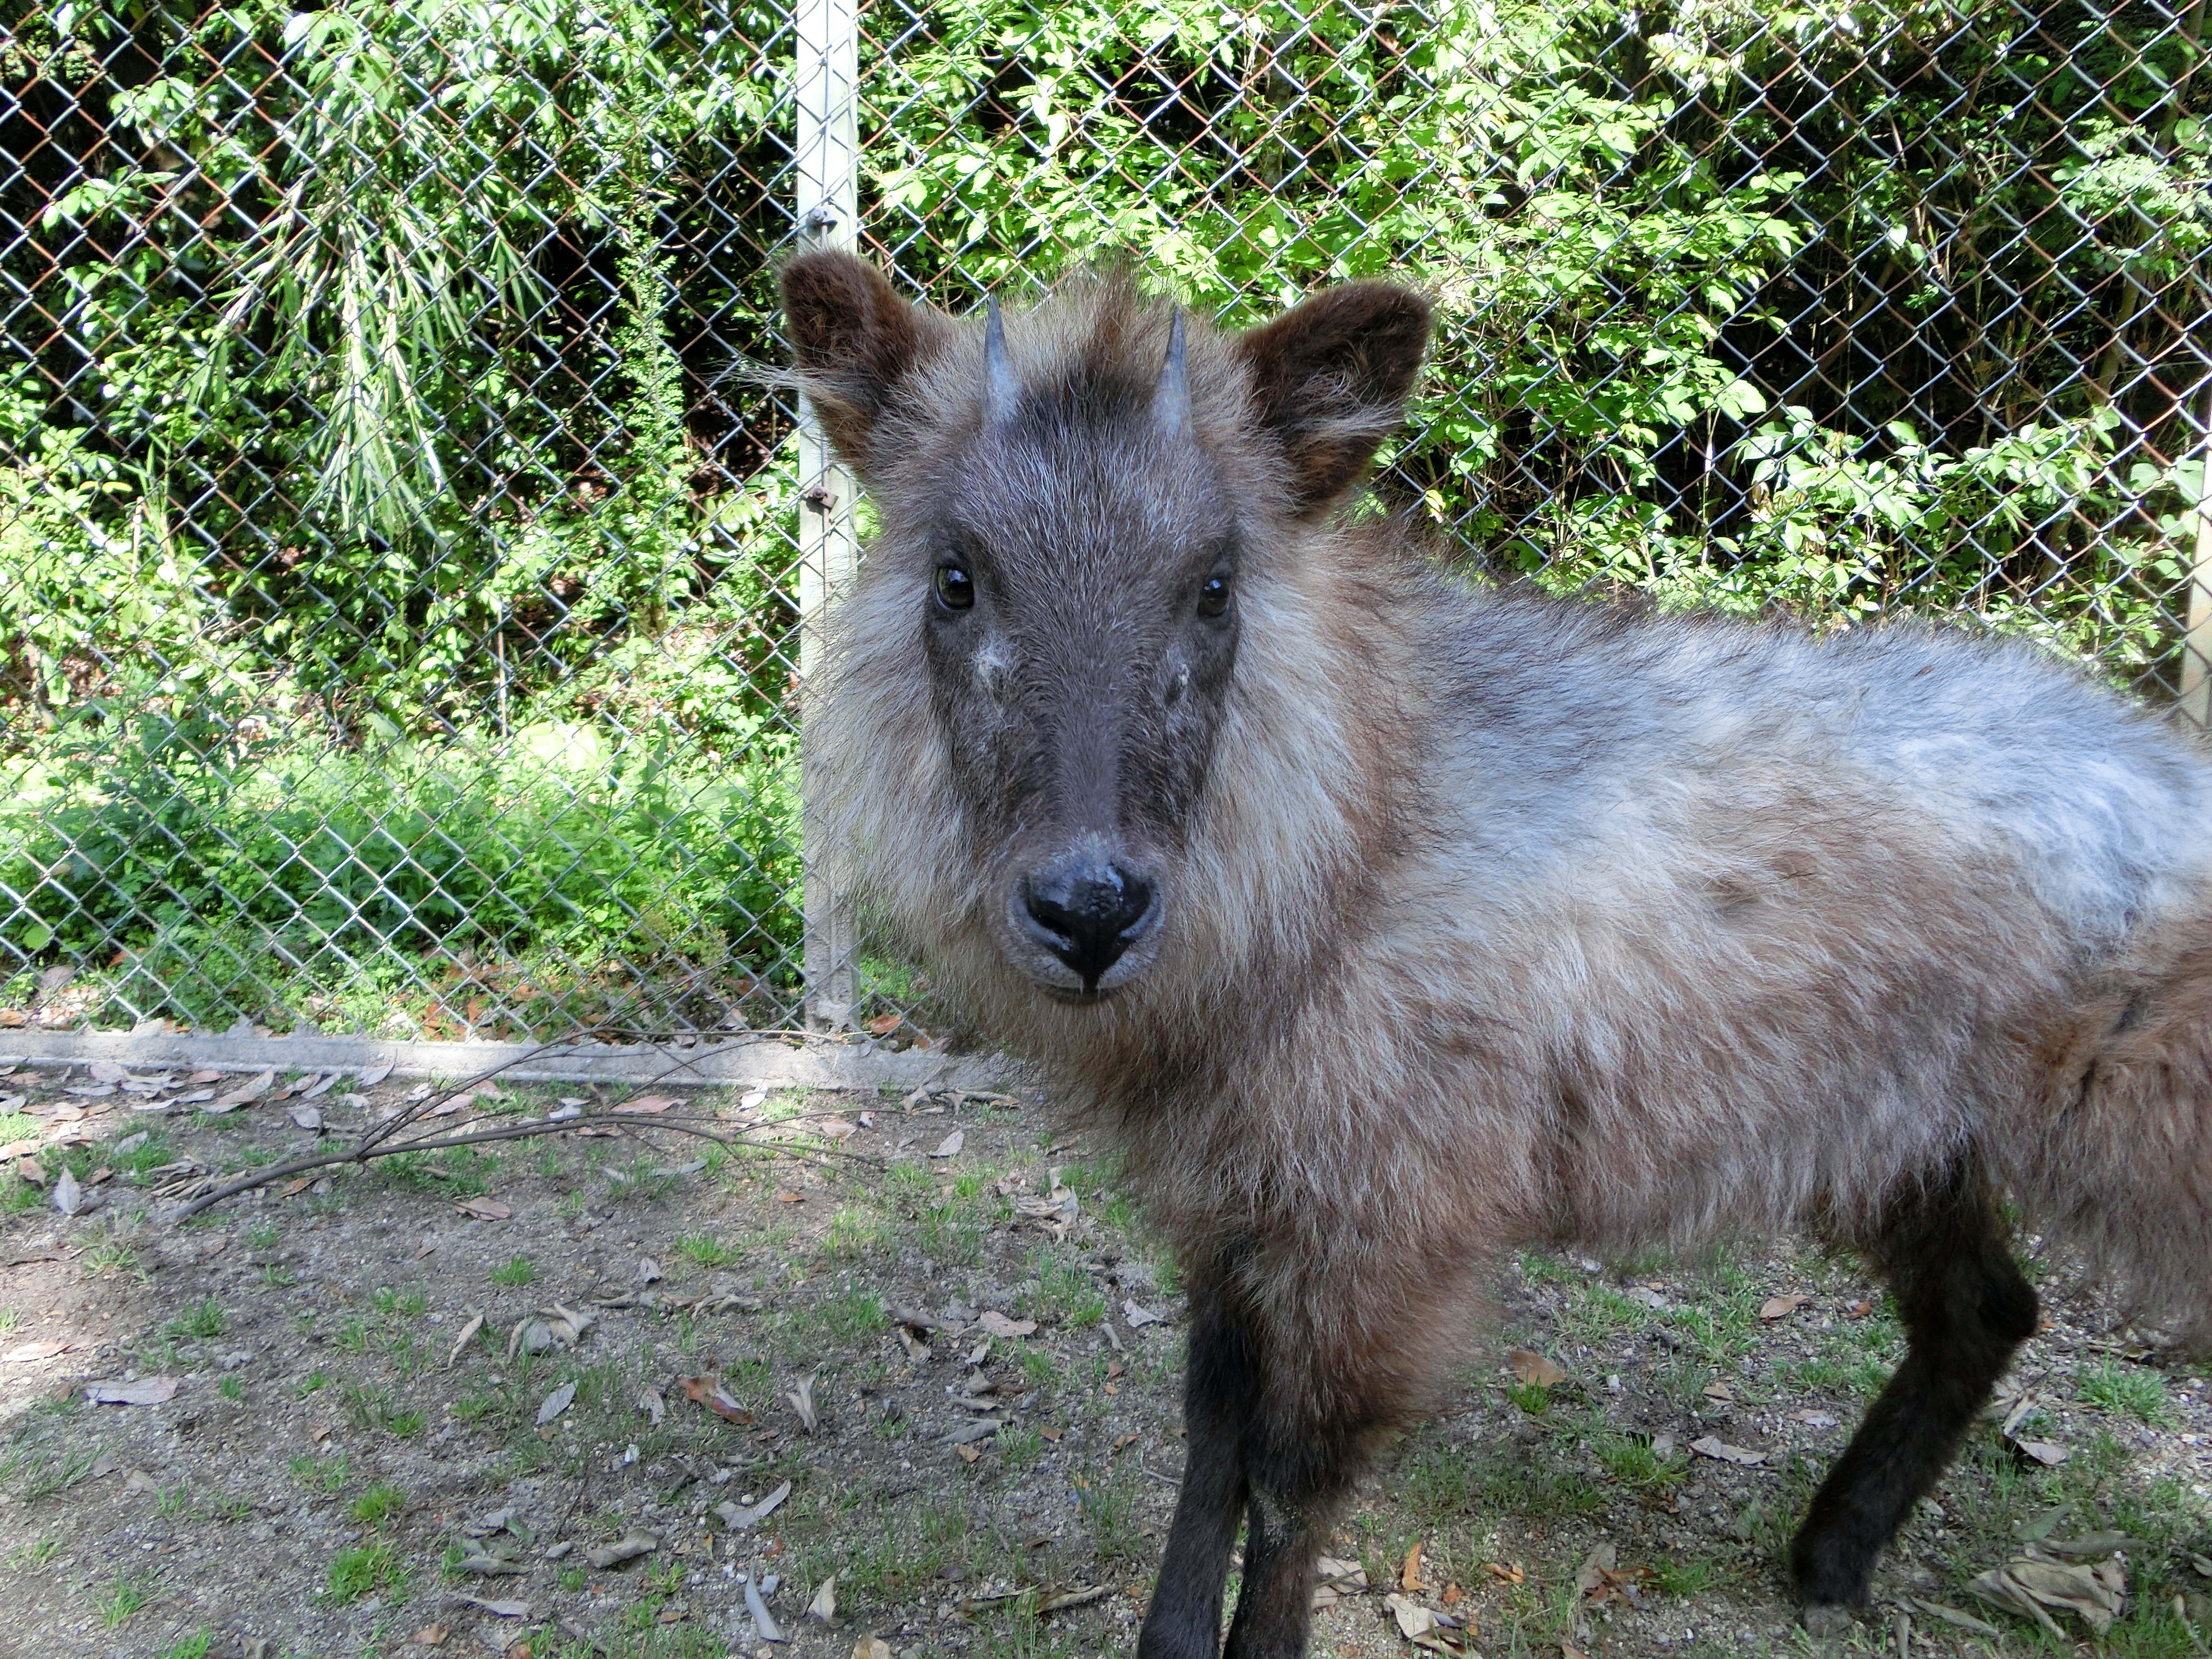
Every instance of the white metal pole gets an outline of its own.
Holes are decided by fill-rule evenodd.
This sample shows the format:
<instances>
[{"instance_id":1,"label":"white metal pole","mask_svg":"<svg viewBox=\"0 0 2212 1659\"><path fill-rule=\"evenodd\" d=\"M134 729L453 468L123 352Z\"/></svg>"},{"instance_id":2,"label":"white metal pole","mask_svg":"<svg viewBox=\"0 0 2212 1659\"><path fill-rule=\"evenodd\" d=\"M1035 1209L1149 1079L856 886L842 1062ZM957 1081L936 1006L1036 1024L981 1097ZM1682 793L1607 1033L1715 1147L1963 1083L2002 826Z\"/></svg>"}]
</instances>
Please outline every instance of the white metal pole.
<instances>
[{"instance_id":1,"label":"white metal pole","mask_svg":"<svg viewBox=\"0 0 2212 1659\"><path fill-rule=\"evenodd\" d=\"M855 0L798 0L795 73L798 97L796 210L801 249L853 249L857 240L858 160L857 97L858 31ZM834 457L811 408L802 407L798 443L800 659L801 681L811 685L823 664L827 612L848 588L858 568L854 479ZM850 1024L856 1000L854 929L848 908L819 872L811 760L801 729L802 832L805 851L803 897L805 1020L815 1030L840 1030Z\"/></svg>"},{"instance_id":2,"label":"white metal pole","mask_svg":"<svg viewBox=\"0 0 2212 1659\"><path fill-rule=\"evenodd\" d=\"M2208 387L2204 399L2204 414L2197 446L2198 471L2194 531L2179 706L2184 716L2203 728L2212 728L2212 387Z\"/></svg>"}]
</instances>

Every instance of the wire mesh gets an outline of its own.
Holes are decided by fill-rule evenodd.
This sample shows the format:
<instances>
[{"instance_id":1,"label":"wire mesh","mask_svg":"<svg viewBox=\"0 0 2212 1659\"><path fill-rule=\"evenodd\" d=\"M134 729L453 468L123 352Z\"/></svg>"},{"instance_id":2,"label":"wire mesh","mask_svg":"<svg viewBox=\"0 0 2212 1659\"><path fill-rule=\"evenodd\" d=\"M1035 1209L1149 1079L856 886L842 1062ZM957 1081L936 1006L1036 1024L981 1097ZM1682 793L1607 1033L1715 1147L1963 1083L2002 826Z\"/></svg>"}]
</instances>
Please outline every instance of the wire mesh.
<instances>
[{"instance_id":1,"label":"wire mesh","mask_svg":"<svg viewBox=\"0 0 2212 1659\"><path fill-rule=\"evenodd\" d=\"M774 1029L798 1020L805 988L797 687L801 638L799 411L751 366L779 362L772 263L798 237L794 13L763 6L344 0L327 6L17 8L0 40L0 1022L311 1025L436 1036ZM1395 273L1435 294L1442 323L1426 392L1376 482L1382 501L1424 514L1477 570L1850 628L1897 611L1973 612L2205 722L2212 644L2211 75L2203 70L2204 6L1682 0L1669 5L1072 3L874 0L858 13L860 243L915 294L958 310L1124 252L1233 325L1343 276ZM917 975L863 954L841 1014L897 1042L942 1025Z\"/></svg>"}]
</instances>

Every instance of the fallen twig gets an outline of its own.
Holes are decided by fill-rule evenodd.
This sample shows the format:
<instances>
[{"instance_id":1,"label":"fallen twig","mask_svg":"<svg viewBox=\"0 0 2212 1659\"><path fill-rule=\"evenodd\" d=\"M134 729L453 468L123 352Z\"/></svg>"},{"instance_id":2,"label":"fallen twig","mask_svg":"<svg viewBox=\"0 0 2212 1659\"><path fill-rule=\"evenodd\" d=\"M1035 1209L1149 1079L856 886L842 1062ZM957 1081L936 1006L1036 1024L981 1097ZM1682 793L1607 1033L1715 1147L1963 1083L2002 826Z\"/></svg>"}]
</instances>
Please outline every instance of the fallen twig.
<instances>
[{"instance_id":1,"label":"fallen twig","mask_svg":"<svg viewBox=\"0 0 2212 1659\"><path fill-rule=\"evenodd\" d=\"M392 1143L363 1139L343 1151L270 1165L239 1176L185 1204L173 1218L173 1225L229 1197L299 1174L408 1152L436 1151L502 1140L566 1133L580 1127L604 1127L623 1130L642 1139L641 1130L664 1130L709 1139L725 1146L761 1149L809 1158L833 1156L865 1163L881 1162L864 1155L816 1147L797 1149L750 1138L757 1128L781 1128L799 1118L728 1132L684 1119L659 1118L643 1123L635 1116L603 1113L504 1125L496 1128Z\"/></svg>"},{"instance_id":2,"label":"fallen twig","mask_svg":"<svg viewBox=\"0 0 2212 1659\"><path fill-rule=\"evenodd\" d=\"M504 1126L496 1129L389 1144L399 1130L421 1123L436 1101L451 1098L561 1043L549 1043L466 1080L432 1091L386 1120L363 1130L346 1151L271 1165L240 1176L191 1200L173 1218L177 1224L223 1200L290 1176L347 1164L363 1164L374 1158L566 1132L577 1127L606 1126L637 1136L643 1128L665 1129L732 1146L757 1146L748 1128L733 1136L683 1121L658 1118L646 1124L635 1114L618 1114L620 1107L690 1067L690 1059L675 1060L640 1089L635 1090L605 1113ZM776 1127L829 1113L809 1113L782 1120ZM841 1151L830 1155L858 1158ZM822 1155L819 1149L809 1149L810 1155Z\"/></svg>"}]
</instances>

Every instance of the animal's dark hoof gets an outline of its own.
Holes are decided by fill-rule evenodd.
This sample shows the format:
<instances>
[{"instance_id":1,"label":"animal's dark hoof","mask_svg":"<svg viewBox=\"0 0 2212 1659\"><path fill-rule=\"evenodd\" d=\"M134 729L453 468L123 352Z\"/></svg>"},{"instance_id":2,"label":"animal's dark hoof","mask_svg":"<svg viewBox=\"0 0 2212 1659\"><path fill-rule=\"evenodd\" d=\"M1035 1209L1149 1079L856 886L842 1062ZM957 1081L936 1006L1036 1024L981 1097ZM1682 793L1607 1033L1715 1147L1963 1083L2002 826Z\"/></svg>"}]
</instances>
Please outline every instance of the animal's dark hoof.
<instances>
[{"instance_id":1,"label":"animal's dark hoof","mask_svg":"<svg viewBox=\"0 0 2212 1659\"><path fill-rule=\"evenodd\" d=\"M1843 1604L1829 1603L1809 1603L1803 1608L1802 1623L1808 1633L1816 1638L1826 1638L1842 1635L1856 1623L1853 1609Z\"/></svg>"}]
</instances>

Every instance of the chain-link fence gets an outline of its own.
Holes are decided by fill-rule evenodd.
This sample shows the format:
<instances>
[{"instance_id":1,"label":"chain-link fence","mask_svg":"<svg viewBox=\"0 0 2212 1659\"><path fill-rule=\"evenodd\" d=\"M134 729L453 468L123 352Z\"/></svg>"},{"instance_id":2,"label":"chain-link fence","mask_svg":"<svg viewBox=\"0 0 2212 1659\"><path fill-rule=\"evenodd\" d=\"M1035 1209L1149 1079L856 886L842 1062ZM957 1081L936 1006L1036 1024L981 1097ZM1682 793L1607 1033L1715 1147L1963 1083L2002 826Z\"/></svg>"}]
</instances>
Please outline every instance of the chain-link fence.
<instances>
[{"instance_id":1,"label":"chain-link fence","mask_svg":"<svg viewBox=\"0 0 2212 1659\"><path fill-rule=\"evenodd\" d=\"M1645 8L1440 0L1385 6L799 0L796 8L540 0L30 5L17 0L0 44L0 1023L258 1022L452 1036L781 1027L799 1018L811 969L817 1009L894 1035L934 1024L920 978L853 950L827 896L805 884L796 690L814 609L841 577L864 505L801 440L793 404L757 367L780 362L772 264L799 239L854 241L919 294L961 311L1081 259L1131 248L1193 301L1241 325L1339 276L1398 272L1441 300L1429 388L1379 481L1495 573L1848 626L1895 611L1973 611L2205 720L2212 642L2212 517L2199 510L2212 444L2212 74L2203 69L2204 0L2124 5L1688 0Z\"/></svg>"}]
</instances>

